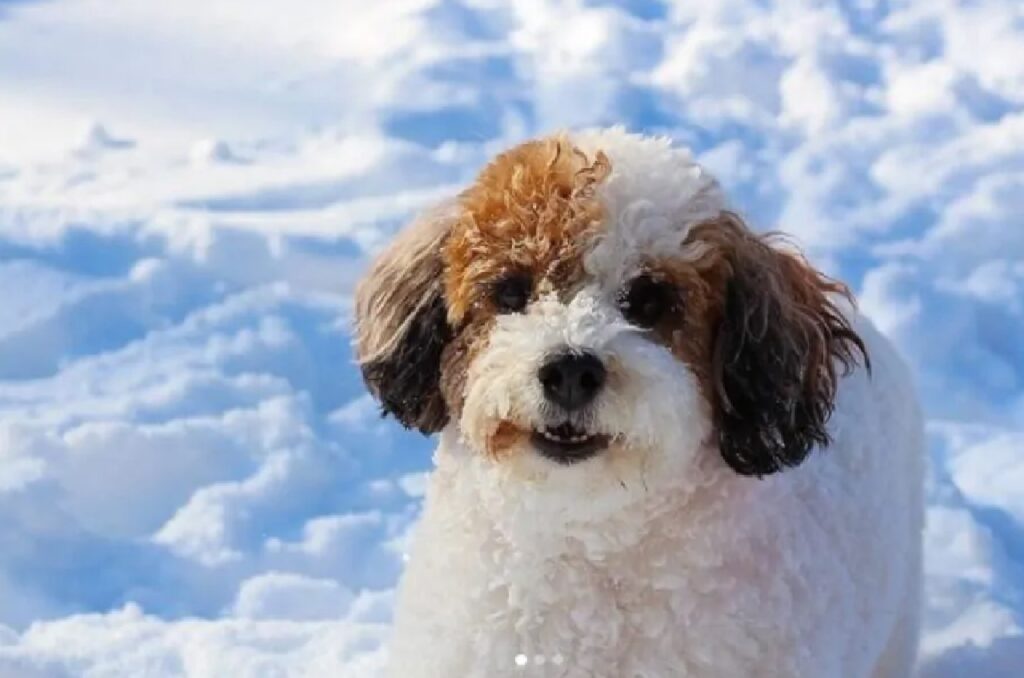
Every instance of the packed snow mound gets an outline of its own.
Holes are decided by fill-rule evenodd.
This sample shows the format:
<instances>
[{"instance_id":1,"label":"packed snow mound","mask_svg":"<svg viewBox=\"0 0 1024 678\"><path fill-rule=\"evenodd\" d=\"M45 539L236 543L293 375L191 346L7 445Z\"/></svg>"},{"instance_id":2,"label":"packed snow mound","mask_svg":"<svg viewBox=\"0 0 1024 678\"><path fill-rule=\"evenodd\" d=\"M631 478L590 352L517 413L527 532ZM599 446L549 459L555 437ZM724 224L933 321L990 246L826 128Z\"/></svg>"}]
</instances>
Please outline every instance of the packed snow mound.
<instances>
[{"instance_id":1,"label":"packed snow mound","mask_svg":"<svg viewBox=\"0 0 1024 678\"><path fill-rule=\"evenodd\" d=\"M525 137L564 127L614 124L674 136L715 172L753 224L794 233L818 265L853 284L868 312L913 365L930 423L927 608L921 660L924 677L1017 676L1024 665L1024 150L1024 29L1017 4L1004 0L911 3L721 0L667 5L656 0L502 3L489 0L314 0L245 2L20 0L0 3L0 517L0 678L87 676L379 676L405 540L418 514L432 443L383 420L362 387L349 347L350 292L366 262L415 212L458 189L494 152Z\"/></svg>"}]
</instances>

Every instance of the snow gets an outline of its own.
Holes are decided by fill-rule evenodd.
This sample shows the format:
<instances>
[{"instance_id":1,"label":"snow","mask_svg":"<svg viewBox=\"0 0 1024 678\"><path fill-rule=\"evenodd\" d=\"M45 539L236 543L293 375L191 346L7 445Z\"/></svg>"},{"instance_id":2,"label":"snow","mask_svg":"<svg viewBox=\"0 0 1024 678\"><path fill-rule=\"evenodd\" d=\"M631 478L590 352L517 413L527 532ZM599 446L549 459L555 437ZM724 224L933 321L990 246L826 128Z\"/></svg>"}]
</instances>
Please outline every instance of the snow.
<instances>
[{"instance_id":1,"label":"snow","mask_svg":"<svg viewBox=\"0 0 1024 678\"><path fill-rule=\"evenodd\" d=\"M495 151L516 140L561 126L617 123L676 136L717 173L755 224L794 232L818 264L855 285L864 307L911 360L928 414L932 454L927 535L927 611L921 658L924 678L1018 675L1024 663L1024 110L1024 9L1009 0L715 2L420 0L380 3L345 0L231 1L0 0L0 519L0 677L378 675L384 662L393 588L402 568L402 546L417 517L431 443L380 419L353 367L348 334L350 291L366 261L415 211L456 190Z\"/></svg>"}]
</instances>

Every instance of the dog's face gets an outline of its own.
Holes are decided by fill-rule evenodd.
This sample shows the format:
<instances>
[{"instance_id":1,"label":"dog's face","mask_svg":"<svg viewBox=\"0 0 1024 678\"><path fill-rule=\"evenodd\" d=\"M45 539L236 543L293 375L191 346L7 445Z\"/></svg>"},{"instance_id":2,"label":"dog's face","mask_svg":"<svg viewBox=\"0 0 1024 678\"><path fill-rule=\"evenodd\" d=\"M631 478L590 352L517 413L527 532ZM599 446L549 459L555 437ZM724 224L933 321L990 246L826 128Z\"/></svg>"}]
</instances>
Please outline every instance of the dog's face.
<instances>
[{"instance_id":1,"label":"dog's face","mask_svg":"<svg viewBox=\"0 0 1024 678\"><path fill-rule=\"evenodd\" d=\"M828 297L845 289L812 270L801 257L779 251L726 210L717 184L668 142L612 131L531 141L497 157L445 212L428 216L407 229L378 260L357 292L358 354L367 383L387 411L406 425L429 433L453 426L474 453L494 467L522 470L535 481L584 477L588 491L617 487L637 472L650 480L681 472L702 450L713 449L734 472L762 476L800 463L815 444L828 444L825 423L833 407L837 362L849 368L864 345Z\"/></svg>"}]
</instances>

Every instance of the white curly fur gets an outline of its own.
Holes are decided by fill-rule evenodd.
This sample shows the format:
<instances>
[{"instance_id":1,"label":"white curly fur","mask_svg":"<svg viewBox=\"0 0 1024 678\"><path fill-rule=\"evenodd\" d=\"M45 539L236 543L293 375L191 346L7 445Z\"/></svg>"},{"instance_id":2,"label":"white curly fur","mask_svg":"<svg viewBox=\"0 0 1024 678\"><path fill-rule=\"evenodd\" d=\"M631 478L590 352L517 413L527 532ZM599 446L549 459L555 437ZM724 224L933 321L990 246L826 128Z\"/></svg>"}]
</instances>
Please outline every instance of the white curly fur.
<instances>
[{"instance_id":1,"label":"white curly fur","mask_svg":"<svg viewBox=\"0 0 1024 678\"><path fill-rule=\"evenodd\" d=\"M715 181L667 141L642 138L615 129L576 135L572 140L588 154L601 149L611 158L613 173L599 191L609 216L607 233L584 260L591 282L566 304L551 296L531 304L526 313L500 316L485 349L471 364L463 413L442 432L422 516L401 587L391 652L391 675L397 678L554 678L793 677L822 678L901 677L909 675L916 654L921 563L923 433L910 376L886 340L852 309L844 308L872 357L873 375L859 368L841 381L829 429L834 441L798 467L761 479L740 476L725 466L711 442L711 413L689 368L622 321L611 296L645 252L678 251L688 226L719 211L725 204ZM529 430L543 423L543 400L535 373L544 356L563 344L597 353L610 367L609 383L588 423L590 430L616 435L618 441L607 453L573 466L561 466L526 451L496 459L480 453L497 420L510 420Z\"/></svg>"}]
</instances>

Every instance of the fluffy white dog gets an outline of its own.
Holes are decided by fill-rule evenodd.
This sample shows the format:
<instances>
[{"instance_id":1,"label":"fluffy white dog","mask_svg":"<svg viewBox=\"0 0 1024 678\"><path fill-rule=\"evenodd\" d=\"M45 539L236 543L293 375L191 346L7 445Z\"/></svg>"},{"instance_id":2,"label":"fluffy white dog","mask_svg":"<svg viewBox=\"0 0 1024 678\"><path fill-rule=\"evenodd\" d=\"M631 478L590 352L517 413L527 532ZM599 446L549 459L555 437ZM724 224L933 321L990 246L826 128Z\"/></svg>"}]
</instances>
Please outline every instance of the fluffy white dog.
<instances>
[{"instance_id":1,"label":"fluffy white dog","mask_svg":"<svg viewBox=\"0 0 1024 678\"><path fill-rule=\"evenodd\" d=\"M825 277L774 239L753 233L728 206L716 181L670 142L612 129L533 140L498 156L459 197L408 228L378 259L357 292L358 355L368 387L399 422L441 436L422 517L400 591L392 649L392 675L398 678L552 677L667 678L686 676L805 678L907 677L912 671L918 638L921 563L923 433L911 377L890 346L854 309L844 286Z\"/></svg>"}]
</instances>

